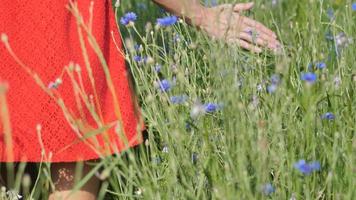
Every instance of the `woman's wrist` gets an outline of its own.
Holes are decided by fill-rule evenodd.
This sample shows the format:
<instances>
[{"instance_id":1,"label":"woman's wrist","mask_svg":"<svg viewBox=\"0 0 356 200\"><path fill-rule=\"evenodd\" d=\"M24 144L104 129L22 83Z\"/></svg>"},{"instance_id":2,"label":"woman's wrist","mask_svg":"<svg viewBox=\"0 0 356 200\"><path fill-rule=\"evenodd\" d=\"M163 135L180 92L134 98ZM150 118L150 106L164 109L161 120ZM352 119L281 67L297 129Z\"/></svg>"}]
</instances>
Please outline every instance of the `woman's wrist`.
<instances>
[{"instance_id":1,"label":"woman's wrist","mask_svg":"<svg viewBox=\"0 0 356 200\"><path fill-rule=\"evenodd\" d=\"M200 27L204 21L204 19L206 12L207 8L203 6L200 2L200 0L153 0L154 2L163 7L167 10L173 14L178 16L182 18L189 24L198 27Z\"/></svg>"}]
</instances>

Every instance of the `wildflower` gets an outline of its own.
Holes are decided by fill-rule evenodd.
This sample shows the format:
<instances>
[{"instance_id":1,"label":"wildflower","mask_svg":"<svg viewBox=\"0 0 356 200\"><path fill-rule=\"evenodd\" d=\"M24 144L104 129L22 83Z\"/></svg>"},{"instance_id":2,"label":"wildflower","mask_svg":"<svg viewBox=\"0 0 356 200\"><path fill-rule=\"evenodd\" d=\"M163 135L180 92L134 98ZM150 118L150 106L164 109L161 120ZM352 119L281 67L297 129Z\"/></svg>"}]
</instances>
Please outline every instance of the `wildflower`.
<instances>
[{"instance_id":1,"label":"wildflower","mask_svg":"<svg viewBox=\"0 0 356 200\"><path fill-rule=\"evenodd\" d=\"M136 54L133 58L134 61L137 62L141 62L142 61L142 57L137 55Z\"/></svg>"},{"instance_id":2,"label":"wildflower","mask_svg":"<svg viewBox=\"0 0 356 200\"><path fill-rule=\"evenodd\" d=\"M22 196L18 194L15 190L10 190L6 192L6 194L8 198L9 199L14 200L18 200L22 199Z\"/></svg>"},{"instance_id":3,"label":"wildflower","mask_svg":"<svg viewBox=\"0 0 356 200\"><path fill-rule=\"evenodd\" d=\"M315 82L317 80L317 76L316 74L311 72L306 72L308 73L302 73L301 76L301 80L306 81L306 82L311 84Z\"/></svg>"},{"instance_id":4,"label":"wildflower","mask_svg":"<svg viewBox=\"0 0 356 200\"><path fill-rule=\"evenodd\" d=\"M333 21L335 19L334 10L331 8L330 7L327 11L327 15L330 21Z\"/></svg>"},{"instance_id":5,"label":"wildflower","mask_svg":"<svg viewBox=\"0 0 356 200\"><path fill-rule=\"evenodd\" d=\"M263 194L268 196L275 192L275 189L271 183L268 183L262 186L262 190Z\"/></svg>"},{"instance_id":6,"label":"wildflower","mask_svg":"<svg viewBox=\"0 0 356 200\"><path fill-rule=\"evenodd\" d=\"M271 77L271 83L277 85L280 83L280 76L277 74L273 74Z\"/></svg>"},{"instance_id":7,"label":"wildflower","mask_svg":"<svg viewBox=\"0 0 356 200\"><path fill-rule=\"evenodd\" d=\"M170 98L170 102L173 104L180 104L185 103L188 98L188 96L186 95L181 95L177 96L171 96Z\"/></svg>"},{"instance_id":8,"label":"wildflower","mask_svg":"<svg viewBox=\"0 0 356 200\"><path fill-rule=\"evenodd\" d=\"M133 24L137 19L137 15L133 12L130 12L126 13L122 18L121 16L120 22L121 24L126 26L130 24Z\"/></svg>"},{"instance_id":9,"label":"wildflower","mask_svg":"<svg viewBox=\"0 0 356 200\"><path fill-rule=\"evenodd\" d=\"M31 176L27 173L26 173L23 175L22 184L24 188L32 186L31 185Z\"/></svg>"},{"instance_id":10,"label":"wildflower","mask_svg":"<svg viewBox=\"0 0 356 200\"><path fill-rule=\"evenodd\" d=\"M329 112L326 113L321 116L322 119L330 120L334 120L335 119L335 115L333 113Z\"/></svg>"},{"instance_id":11,"label":"wildflower","mask_svg":"<svg viewBox=\"0 0 356 200\"><path fill-rule=\"evenodd\" d=\"M266 88L268 93L270 93L270 94L275 92L278 88L278 86L280 83L280 76L278 74L274 74L272 75L270 80L271 84L266 87L268 88Z\"/></svg>"},{"instance_id":12,"label":"wildflower","mask_svg":"<svg viewBox=\"0 0 356 200\"><path fill-rule=\"evenodd\" d=\"M146 56L148 57L144 57L144 64L148 64L149 65L153 64L155 60L150 56Z\"/></svg>"},{"instance_id":13,"label":"wildflower","mask_svg":"<svg viewBox=\"0 0 356 200\"><path fill-rule=\"evenodd\" d=\"M336 76L333 81L336 88L339 88L341 84L341 78L338 76Z\"/></svg>"},{"instance_id":14,"label":"wildflower","mask_svg":"<svg viewBox=\"0 0 356 200\"><path fill-rule=\"evenodd\" d=\"M270 84L272 85L268 85L267 88L267 92L271 94L275 92L278 88L279 87L275 84Z\"/></svg>"},{"instance_id":15,"label":"wildflower","mask_svg":"<svg viewBox=\"0 0 356 200\"><path fill-rule=\"evenodd\" d=\"M212 103L207 103L203 105L204 107L205 112L210 113L211 113L215 112L221 108L221 105L216 104Z\"/></svg>"},{"instance_id":16,"label":"wildflower","mask_svg":"<svg viewBox=\"0 0 356 200\"><path fill-rule=\"evenodd\" d=\"M317 69L322 69L326 68L326 64L323 62L317 62L315 65Z\"/></svg>"},{"instance_id":17,"label":"wildflower","mask_svg":"<svg viewBox=\"0 0 356 200\"><path fill-rule=\"evenodd\" d=\"M159 84L158 87L162 92L166 92L170 90L171 88L171 83L166 79L162 79L164 80L161 80L157 83Z\"/></svg>"},{"instance_id":18,"label":"wildflower","mask_svg":"<svg viewBox=\"0 0 356 200\"><path fill-rule=\"evenodd\" d=\"M142 52L143 50L143 46L140 44L135 44L134 47L135 50L139 52Z\"/></svg>"},{"instance_id":19,"label":"wildflower","mask_svg":"<svg viewBox=\"0 0 356 200\"><path fill-rule=\"evenodd\" d=\"M135 194L140 196L141 194L142 196L142 189L138 188L135 192Z\"/></svg>"},{"instance_id":20,"label":"wildflower","mask_svg":"<svg viewBox=\"0 0 356 200\"><path fill-rule=\"evenodd\" d=\"M294 164L294 167L302 173L302 174L307 175L308 175L315 171L319 171L320 169L320 163L316 161L314 161L310 163L308 163L304 160L299 160L298 162Z\"/></svg>"},{"instance_id":21,"label":"wildflower","mask_svg":"<svg viewBox=\"0 0 356 200\"><path fill-rule=\"evenodd\" d=\"M293 192L289 200L297 200L295 192L294 194Z\"/></svg>"},{"instance_id":22,"label":"wildflower","mask_svg":"<svg viewBox=\"0 0 356 200\"><path fill-rule=\"evenodd\" d=\"M156 64L154 68L154 71L157 73L161 72L161 70L162 66L160 64Z\"/></svg>"},{"instance_id":23,"label":"wildflower","mask_svg":"<svg viewBox=\"0 0 356 200\"><path fill-rule=\"evenodd\" d=\"M156 22L159 26L166 27L173 25L177 22L178 18L175 16L166 16L168 17L158 18Z\"/></svg>"},{"instance_id":24,"label":"wildflower","mask_svg":"<svg viewBox=\"0 0 356 200\"><path fill-rule=\"evenodd\" d=\"M356 2L354 3L352 3L352 10L355 11L356 11Z\"/></svg>"},{"instance_id":25,"label":"wildflower","mask_svg":"<svg viewBox=\"0 0 356 200\"><path fill-rule=\"evenodd\" d=\"M118 8L120 5L120 0L117 0L115 3L115 8Z\"/></svg>"},{"instance_id":26,"label":"wildflower","mask_svg":"<svg viewBox=\"0 0 356 200\"><path fill-rule=\"evenodd\" d=\"M258 84L256 88L257 88L257 92L258 90L259 92L263 90L263 88L262 84Z\"/></svg>"},{"instance_id":27,"label":"wildflower","mask_svg":"<svg viewBox=\"0 0 356 200\"><path fill-rule=\"evenodd\" d=\"M169 152L168 146L165 145L162 150L162 152L167 153Z\"/></svg>"},{"instance_id":28,"label":"wildflower","mask_svg":"<svg viewBox=\"0 0 356 200\"><path fill-rule=\"evenodd\" d=\"M352 38L347 37L347 35L343 32L338 33L335 37L335 41L338 52L339 51L346 47L347 46L351 43L352 43Z\"/></svg>"},{"instance_id":29,"label":"wildflower","mask_svg":"<svg viewBox=\"0 0 356 200\"><path fill-rule=\"evenodd\" d=\"M173 36L173 39L175 43L179 43L181 40L181 36L177 33L176 32Z\"/></svg>"}]
</instances>

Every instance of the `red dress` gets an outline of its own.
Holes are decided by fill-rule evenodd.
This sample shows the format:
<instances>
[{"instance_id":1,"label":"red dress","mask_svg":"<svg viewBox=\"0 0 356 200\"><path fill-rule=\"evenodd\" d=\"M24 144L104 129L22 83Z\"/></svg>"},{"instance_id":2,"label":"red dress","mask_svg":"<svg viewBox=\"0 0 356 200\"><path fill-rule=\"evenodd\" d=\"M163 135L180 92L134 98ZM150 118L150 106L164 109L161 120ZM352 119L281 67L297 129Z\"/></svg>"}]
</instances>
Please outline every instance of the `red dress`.
<instances>
[{"instance_id":1,"label":"red dress","mask_svg":"<svg viewBox=\"0 0 356 200\"><path fill-rule=\"evenodd\" d=\"M21 61L37 74L46 86L60 77L65 66L72 62L80 66L82 83L85 93L93 97L95 88L98 99L97 103L101 108L100 118L104 124L117 124L119 113L122 119L122 125L114 126L105 133L103 131L98 134L93 135L88 139L82 137L84 132L77 133L67 120L62 109L53 98L36 83L33 77L22 68L8 52L4 44L0 42L0 82L9 84L6 94L7 106L11 124L11 143L6 142L5 124L1 123L7 120L0 116L0 162L19 161L38 162L42 161L57 162L68 162L93 159L119 152L128 147L136 145L142 142L140 131L142 127L140 117L129 82L128 71L125 66L124 57L120 52L121 48L121 40L117 26L111 0L93 1L92 31L107 63L120 111L115 113L114 98L107 83L102 65L97 55L88 41L86 32L81 29L95 83L95 87L91 85L79 38L76 18L66 7L70 0L57 0L53 1L33 0L29 2L9 0L0 0L0 33L6 33L10 46ZM76 100L72 82L68 73L64 73L61 84L57 87L52 87L51 91L62 99L71 114L77 119L82 116ZM85 24L89 24L90 18L89 9L91 4L90 0L79 0L78 6ZM94 119L85 105L83 100L79 100L86 120L93 128L99 128L98 121ZM78 74L73 71L76 82L80 83ZM42 126L40 134L35 130L38 124ZM129 144L124 146L123 133ZM123 131L119 132L117 127L123 127ZM98 105L94 108L99 113ZM94 97L91 102L96 102Z\"/></svg>"}]
</instances>

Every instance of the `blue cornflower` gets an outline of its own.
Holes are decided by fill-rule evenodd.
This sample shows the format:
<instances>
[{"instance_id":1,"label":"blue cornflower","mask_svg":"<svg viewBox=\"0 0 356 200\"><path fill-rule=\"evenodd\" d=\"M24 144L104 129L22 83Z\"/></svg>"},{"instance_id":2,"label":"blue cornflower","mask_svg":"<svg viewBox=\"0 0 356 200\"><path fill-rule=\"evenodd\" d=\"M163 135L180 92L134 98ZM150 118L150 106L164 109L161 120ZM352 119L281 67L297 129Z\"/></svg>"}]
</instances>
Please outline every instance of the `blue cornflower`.
<instances>
[{"instance_id":1,"label":"blue cornflower","mask_svg":"<svg viewBox=\"0 0 356 200\"><path fill-rule=\"evenodd\" d=\"M149 57L145 56L143 56L135 55L133 58L133 60L139 64L143 64L141 63L145 64L149 63L147 62L149 59Z\"/></svg>"},{"instance_id":2,"label":"blue cornflower","mask_svg":"<svg viewBox=\"0 0 356 200\"><path fill-rule=\"evenodd\" d=\"M320 163L318 161L314 161L310 163L308 163L304 160L299 160L298 162L294 164L294 167L298 170L305 175L308 175L315 171L319 171L321 167L320 168Z\"/></svg>"},{"instance_id":3,"label":"blue cornflower","mask_svg":"<svg viewBox=\"0 0 356 200\"><path fill-rule=\"evenodd\" d=\"M356 2L354 3L352 3L352 10L355 11L356 11Z\"/></svg>"},{"instance_id":4,"label":"blue cornflower","mask_svg":"<svg viewBox=\"0 0 356 200\"><path fill-rule=\"evenodd\" d=\"M270 84L272 85L268 85L267 88L267 92L271 94L275 92L278 88L278 85L274 84Z\"/></svg>"},{"instance_id":5,"label":"blue cornflower","mask_svg":"<svg viewBox=\"0 0 356 200\"><path fill-rule=\"evenodd\" d=\"M301 76L301 80L305 81L311 84L313 83L317 80L317 76L316 74L311 72L306 72L308 73L302 73Z\"/></svg>"},{"instance_id":6,"label":"blue cornflower","mask_svg":"<svg viewBox=\"0 0 356 200\"><path fill-rule=\"evenodd\" d=\"M321 116L322 119L330 120L334 120L335 119L335 115L333 113L329 112L326 113Z\"/></svg>"},{"instance_id":7,"label":"blue cornflower","mask_svg":"<svg viewBox=\"0 0 356 200\"><path fill-rule=\"evenodd\" d=\"M165 27L173 25L177 22L178 18L175 16L166 16L168 17L158 18L156 22L159 26Z\"/></svg>"},{"instance_id":8,"label":"blue cornflower","mask_svg":"<svg viewBox=\"0 0 356 200\"><path fill-rule=\"evenodd\" d=\"M275 192L275 188L274 187L271 183L268 183L262 186L262 190L263 194L268 196Z\"/></svg>"},{"instance_id":9,"label":"blue cornflower","mask_svg":"<svg viewBox=\"0 0 356 200\"><path fill-rule=\"evenodd\" d=\"M188 96L186 95L181 95L177 96L171 96L170 98L170 102L173 104L181 104L186 102L188 98Z\"/></svg>"},{"instance_id":10,"label":"blue cornflower","mask_svg":"<svg viewBox=\"0 0 356 200\"><path fill-rule=\"evenodd\" d=\"M170 90L171 88L171 84L168 80L164 79L160 81L159 82L159 88L162 92L166 92Z\"/></svg>"},{"instance_id":11,"label":"blue cornflower","mask_svg":"<svg viewBox=\"0 0 356 200\"><path fill-rule=\"evenodd\" d=\"M306 175L309 175L312 171L312 170L308 163L307 164L305 160L299 160L298 162L294 164L294 167L302 173Z\"/></svg>"},{"instance_id":12,"label":"blue cornflower","mask_svg":"<svg viewBox=\"0 0 356 200\"><path fill-rule=\"evenodd\" d=\"M207 103L203 105L205 112L210 113L211 113L215 112L221 108L221 105L212 103Z\"/></svg>"},{"instance_id":13,"label":"blue cornflower","mask_svg":"<svg viewBox=\"0 0 356 200\"><path fill-rule=\"evenodd\" d=\"M137 19L137 15L133 12L130 12L126 13L122 18L121 16L120 23L123 25L127 25L136 21Z\"/></svg>"},{"instance_id":14,"label":"blue cornflower","mask_svg":"<svg viewBox=\"0 0 356 200\"><path fill-rule=\"evenodd\" d=\"M328 8L327 13L328 18L332 21L335 19L334 10L332 8Z\"/></svg>"},{"instance_id":15,"label":"blue cornflower","mask_svg":"<svg viewBox=\"0 0 356 200\"><path fill-rule=\"evenodd\" d=\"M157 73L161 72L161 70L162 66L160 64L156 64L154 68L155 72Z\"/></svg>"},{"instance_id":16,"label":"blue cornflower","mask_svg":"<svg viewBox=\"0 0 356 200\"><path fill-rule=\"evenodd\" d=\"M137 55L136 54L133 58L134 61L137 62L141 62L143 59L141 56Z\"/></svg>"},{"instance_id":17,"label":"blue cornflower","mask_svg":"<svg viewBox=\"0 0 356 200\"><path fill-rule=\"evenodd\" d=\"M280 83L280 76L277 74L273 74L270 79L271 84L266 87L268 93L270 93L270 94L275 92L278 88L278 86Z\"/></svg>"},{"instance_id":18,"label":"blue cornflower","mask_svg":"<svg viewBox=\"0 0 356 200\"><path fill-rule=\"evenodd\" d=\"M322 62L317 62L315 65L317 69L322 69L326 68L326 63Z\"/></svg>"},{"instance_id":19,"label":"blue cornflower","mask_svg":"<svg viewBox=\"0 0 356 200\"><path fill-rule=\"evenodd\" d=\"M280 76L277 74L273 74L271 77L271 83L277 85L280 83Z\"/></svg>"},{"instance_id":20,"label":"blue cornflower","mask_svg":"<svg viewBox=\"0 0 356 200\"><path fill-rule=\"evenodd\" d=\"M134 47L135 50L138 51L142 51L143 50L143 46L140 44L135 44Z\"/></svg>"}]
</instances>

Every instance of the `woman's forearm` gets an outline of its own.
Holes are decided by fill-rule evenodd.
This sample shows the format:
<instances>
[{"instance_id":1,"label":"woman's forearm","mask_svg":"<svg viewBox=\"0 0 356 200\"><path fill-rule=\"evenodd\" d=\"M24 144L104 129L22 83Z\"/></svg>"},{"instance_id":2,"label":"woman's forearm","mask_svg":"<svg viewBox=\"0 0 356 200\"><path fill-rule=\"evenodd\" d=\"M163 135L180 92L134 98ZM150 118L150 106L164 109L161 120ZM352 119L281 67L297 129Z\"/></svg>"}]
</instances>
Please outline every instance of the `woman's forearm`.
<instances>
[{"instance_id":1,"label":"woman's forearm","mask_svg":"<svg viewBox=\"0 0 356 200\"><path fill-rule=\"evenodd\" d=\"M198 26L201 24L202 19L204 15L204 6L200 4L200 0L152 0L156 3L163 7L168 11L175 15L179 16L185 19L187 23Z\"/></svg>"}]
</instances>

